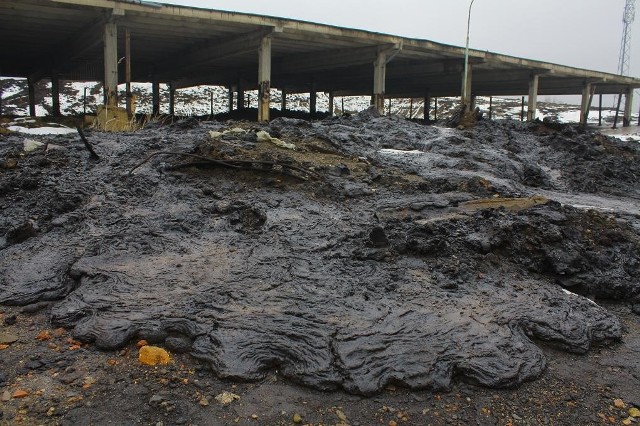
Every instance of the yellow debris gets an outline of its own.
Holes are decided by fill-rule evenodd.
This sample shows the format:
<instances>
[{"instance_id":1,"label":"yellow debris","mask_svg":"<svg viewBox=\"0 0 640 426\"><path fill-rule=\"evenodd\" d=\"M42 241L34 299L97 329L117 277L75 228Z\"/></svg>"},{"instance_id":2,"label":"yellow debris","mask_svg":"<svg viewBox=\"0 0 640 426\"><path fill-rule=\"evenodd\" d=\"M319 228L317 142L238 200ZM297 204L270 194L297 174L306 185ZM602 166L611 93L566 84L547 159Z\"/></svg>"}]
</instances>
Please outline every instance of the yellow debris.
<instances>
[{"instance_id":1,"label":"yellow debris","mask_svg":"<svg viewBox=\"0 0 640 426\"><path fill-rule=\"evenodd\" d=\"M240 398L241 397L233 393L224 391L220 394L218 394L215 398L218 402L224 405L227 405L231 403L236 400L239 400Z\"/></svg>"},{"instance_id":2,"label":"yellow debris","mask_svg":"<svg viewBox=\"0 0 640 426\"><path fill-rule=\"evenodd\" d=\"M534 197L522 198L494 198L474 200L462 203L459 206L464 209L473 211L486 209L503 207L509 210L516 211L524 210L539 205L547 204L549 200L542 196L532 196Z\"/></svg>"},{"instance_id":3,"label":"yellow debris","mask_svg":"<svg viewBox=\"0 0 640 426\"><path fill-rule=\"evenodd\" d=\"M640 417L640 409L639 409L635 407L629 409L629 415L632 417L636 418Z\"/></svg>"},{"instance_id":4,"label":"yellow debris","mask_svg":"<svg viewBox=\"0 0 640 426\"><path fill-rule=\"evenodd\" d=\"M169 353L165 350L161 348L153 346L142 346L139 351L139 361L143 364L152 366L169 364L171 360Z\"/></svg>"}]
</instances>

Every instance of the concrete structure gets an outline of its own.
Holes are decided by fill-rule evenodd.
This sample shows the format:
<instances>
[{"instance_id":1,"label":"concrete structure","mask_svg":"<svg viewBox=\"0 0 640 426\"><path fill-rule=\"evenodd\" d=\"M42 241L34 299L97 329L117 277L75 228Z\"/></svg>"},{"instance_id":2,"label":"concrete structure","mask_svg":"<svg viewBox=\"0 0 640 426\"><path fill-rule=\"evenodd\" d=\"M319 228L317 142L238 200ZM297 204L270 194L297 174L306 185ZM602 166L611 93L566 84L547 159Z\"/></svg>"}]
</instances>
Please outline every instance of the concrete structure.
<instances>
[{"instance_id":1,"label":"concrete structure","mask_svg":"<svg viewBox=\"0 0 640 426\"><path fill-rule=\"evenodd\" d=\"M384 98L434 98L446 96L460 96L465 49L435 42L272 17L167 5L136 0L0 0L0 37L3 41L0 57L3 76L29 77L31 84L45 77L66 80L96 80L105 82L105 104L117 103L117 84L129 81L171 84L171 90L203 84L224 86L236 93L236 108L245 108L244 90L259 90L258 120L269 120L270 91L275 87L286 93L328 92L334 96L371 95L373 104L384 113ZM559 65L482 51L470 50L468 88L469 96L529 96L527 119L535 119L536 96L583 94L583 108L589 105L594 94L626 94L627 100L624 115L625 124L630 122L632 89L640 87L639 79ZM158 99L154 95L154 110L159 110Z\"/></svg>"}]
</instances>

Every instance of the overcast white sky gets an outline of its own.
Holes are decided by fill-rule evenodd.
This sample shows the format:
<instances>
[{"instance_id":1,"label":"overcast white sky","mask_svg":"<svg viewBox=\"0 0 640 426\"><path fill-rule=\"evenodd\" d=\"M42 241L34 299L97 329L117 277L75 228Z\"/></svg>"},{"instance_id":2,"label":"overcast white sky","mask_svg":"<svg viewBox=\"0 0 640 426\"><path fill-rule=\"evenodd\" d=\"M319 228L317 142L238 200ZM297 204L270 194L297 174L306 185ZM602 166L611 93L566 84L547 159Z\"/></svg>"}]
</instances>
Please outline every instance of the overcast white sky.
<instances>
[{"instance_id":1,"label":"overcast white sky","mask_svg":"<svg viewBox=\"0 0 640 426\"><path fill-rule=\"evenodd\" d=\"M616 72L622 34L622 17L626 0L475 0L472 11L470 44L472 48L608 72ZM404 0L388 1L364 0L318 0L314 1L288 0L237 0L233 1L213 0L160 0L161 2L283 17L425 39L460 46L464 46L469 0ZM640 76L640 15L632 30L631 76Z\"/></svg>"}]
</instances>

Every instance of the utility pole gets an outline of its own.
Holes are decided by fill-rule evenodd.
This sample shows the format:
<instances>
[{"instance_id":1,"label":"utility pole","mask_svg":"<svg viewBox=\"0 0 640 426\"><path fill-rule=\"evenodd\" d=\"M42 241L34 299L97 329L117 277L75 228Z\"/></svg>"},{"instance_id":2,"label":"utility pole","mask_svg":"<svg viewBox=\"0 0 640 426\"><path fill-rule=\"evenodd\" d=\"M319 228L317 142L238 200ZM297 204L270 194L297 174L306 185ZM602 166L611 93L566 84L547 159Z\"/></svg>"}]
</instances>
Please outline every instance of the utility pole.
<instances>
[{"instance_id":1,"label":"utility pole","mask_svg":"<svg viewBox=\"0 0 640 426\"><path fill-rule=\"evenodd\" d=\"M631 38L631 27L635 17L635 4L636 0L626 0L623 16L623 31L617 71L619 75L625 76L629 75L630 62L631 48L630 50ZM620 98L623 96L621 92L614 100L614 106L617 106L616 118L618 114L620 105ZM615 129L617 122L617 117L613 126Z\"/></svg>"},{"instance_id":2,"label":"utility pole","mask_svg":"<svg viewBox=\"0 0 640 426\"><path fill-rule=\"evenodd\" d=\"M469 110L470 106L468 103L468 99L469 95L468 90L468 79L469 47L469 38L471 15L471 11L473 4L475 0L471 0L469 7L468 13L468 17L466 37L465 53L464 64L464 71L462 97L462 101L465 106L465 111Z\"/></svg>"},{"instance_id":3,"label":"utility pole","mask_svg":"<svg viewBox=\"0 0 640 426\"><path fill-rule=\"evenodd\" d=\"M626 0L626 2L623 17L623 32L620 51L618 67L618 74L625 76L629 76L630 56L631 51L630 47L631 41L631 26L635 18L635 0Z\"/></svg>"}]
</instances>

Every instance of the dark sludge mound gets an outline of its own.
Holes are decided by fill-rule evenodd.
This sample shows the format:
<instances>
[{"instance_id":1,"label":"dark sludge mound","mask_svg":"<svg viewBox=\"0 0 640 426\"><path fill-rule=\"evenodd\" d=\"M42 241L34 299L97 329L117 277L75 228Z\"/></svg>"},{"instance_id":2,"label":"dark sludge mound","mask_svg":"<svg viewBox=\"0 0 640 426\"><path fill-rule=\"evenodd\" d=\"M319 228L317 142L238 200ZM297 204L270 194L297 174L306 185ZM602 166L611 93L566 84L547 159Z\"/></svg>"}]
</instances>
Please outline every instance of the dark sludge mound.
<instances>
[{"instance_id":1,"label":"dark sludge mound","mask_svg":"<svg viewBox=\"0 0 640 426\"><path fill-rule=\"evenodd\" d=\"M475 151L476 175L470 169L454 176L442 166L416 172L414 163L402 164L395 151L378 153L379 148L412 150L429 142L433 150L448 137L459 140L426 160L457 161L470 137L391 118L366 115L312 123L282 120L262 129L298 146L295 152L244 136L211 142L207 133L239 125L208 123L178 133L154 128L128 136L89 134L102 160L92 164L85 151L75 149L76 140L56 140L69 147L62 160L37 169L46 152L37 152L21 160L17 170L3 171L5 193L17 195L13 182L23 177L36 181L34 189L12 202L1 224L5 233L36 215L37 231L23 241L7 242L0 251L0 303L19 304L55 299L50 312L53 324L73 329L74 337L110 351L138 338L192 354L223 379L258 380L273 371L293 381L324 390L339 389L372 395L391 383L417 389L447 389L456 378L494 387L514 386L541 375L546 365L539 341L577 354L622 339L619 319L585 296L626 300L640 293L640 241L633 227L605 214L575 208L542 198L503 198L498 204L475 202L500 186L526 189L522 182L508 180L509 174L520 175L513 156L511 169L490 175L490 161L501 155L499 146L485 163ZM227 169L216 164L185 166L186 158L155 157L127 178L127 170L156 149L203 153L219 159L270 160L276 171L293 165L323 176L318 180L282 175L270 170ZM342 151L339 140L359 134L364 158L357 158L355 138ZM71 205L61 210L53 201L63 194L75 194ZM446 183L428 191L441 169ZM5 143L14 150L22 141L10 136ZM482 151L488 155L493 142L486 140ZM528 129L522 130L528 143L535 138ZM470 185L482 181L496 185Z\"/></svg>"}]
</instances>

